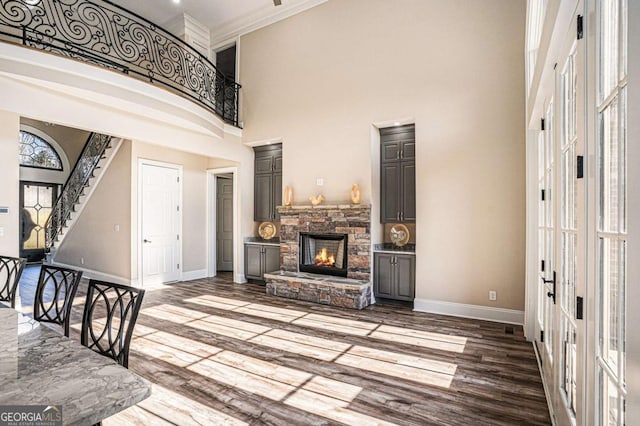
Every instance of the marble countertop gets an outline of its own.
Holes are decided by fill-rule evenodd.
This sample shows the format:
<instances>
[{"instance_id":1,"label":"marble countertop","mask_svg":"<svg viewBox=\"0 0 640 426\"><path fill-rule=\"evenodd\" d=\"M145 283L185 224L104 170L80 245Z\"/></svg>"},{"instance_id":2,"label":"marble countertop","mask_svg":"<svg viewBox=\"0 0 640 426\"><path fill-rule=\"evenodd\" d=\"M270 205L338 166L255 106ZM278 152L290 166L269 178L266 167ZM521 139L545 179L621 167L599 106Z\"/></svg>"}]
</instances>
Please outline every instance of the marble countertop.
<instances>
[{"instance_id":1,"label":"marble countertop","mask_svg":"<svg viewBox=\"0 0 640 426\"><path fill-rule=\"evenodd\" d=\"M405 246L399 247L394 244L390 243L384 243L380 244L374 244L373 249L374 252L389 253L406 254L410 254L415 255L415 244L406 244Z\"/></svg>"},{"instance_id":2,"label":"marble countertop","mask_svg":"<svg viewBox=\"0 0 640 426\"><path fill-rule=\"evenodd\" d=\"M111 360L52 330L6 306L0 304L0 381L0 405L62 405L63 424L68 425L88 425L97 423L149 397L151 393L151 387L147 381Z\"/></svg>"}]
</instances>

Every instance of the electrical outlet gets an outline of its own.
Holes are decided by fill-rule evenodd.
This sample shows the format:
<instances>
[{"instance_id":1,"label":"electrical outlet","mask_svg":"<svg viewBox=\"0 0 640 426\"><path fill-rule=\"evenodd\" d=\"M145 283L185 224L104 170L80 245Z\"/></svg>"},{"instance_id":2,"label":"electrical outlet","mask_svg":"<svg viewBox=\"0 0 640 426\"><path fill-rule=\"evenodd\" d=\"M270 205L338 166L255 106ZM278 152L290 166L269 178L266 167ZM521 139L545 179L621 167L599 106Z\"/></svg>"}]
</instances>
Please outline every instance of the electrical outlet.
<instances>
[{"instance_id":1,"label":"electrical outlet","mask_svg":"<svg viewBox=\"0 0 640 426\"><path fill-rule=\"evenodd\" d=\"M324 184L324 179L322 178L317 178L316 181L316 185L319 186L323 186Z\"/></svg>"},{"instance_id":2,"label":"electrical outlet","mask_svg":"<svg viewBox=\"0 0 640 426\"><path fill-rule=\"evenodd\" d=\"M0 237L4 237L5 231L4 227L0 227Z\"/></svg>"},{"instance_id":3,"label":"electrical outlet","mask_svg":"<svg viewBox=\"0 0 640 426\"><path fill-rule=\"evenodd\" d=\"M489 300L492 301L496 301L497 299L497 292L492 290L490 291L489 292Z\"/></svg>"}]
</instances>

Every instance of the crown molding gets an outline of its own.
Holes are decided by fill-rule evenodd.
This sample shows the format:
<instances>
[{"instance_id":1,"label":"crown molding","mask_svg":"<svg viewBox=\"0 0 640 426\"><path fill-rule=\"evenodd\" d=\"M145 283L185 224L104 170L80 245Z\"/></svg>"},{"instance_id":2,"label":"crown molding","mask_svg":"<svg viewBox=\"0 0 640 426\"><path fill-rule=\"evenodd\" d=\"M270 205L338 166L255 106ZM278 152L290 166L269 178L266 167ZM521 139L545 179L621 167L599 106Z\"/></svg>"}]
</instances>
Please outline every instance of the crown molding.
<instances>
[{"instance_id":1,"label":"crown molding","mask_svg":"<svg viewBox=\"0 0 640 426\"><path fill-rule=\"evenodd\" d=\"M329 0L304 0L291 5L284 5L276 7L272 5L267 6L247 15L240 17L225 24L215 30L211 30L211 44L214 49L219 45L227 43L231 39L257 30L312 8L328 1Z\"/></svg>"}]
</instances>

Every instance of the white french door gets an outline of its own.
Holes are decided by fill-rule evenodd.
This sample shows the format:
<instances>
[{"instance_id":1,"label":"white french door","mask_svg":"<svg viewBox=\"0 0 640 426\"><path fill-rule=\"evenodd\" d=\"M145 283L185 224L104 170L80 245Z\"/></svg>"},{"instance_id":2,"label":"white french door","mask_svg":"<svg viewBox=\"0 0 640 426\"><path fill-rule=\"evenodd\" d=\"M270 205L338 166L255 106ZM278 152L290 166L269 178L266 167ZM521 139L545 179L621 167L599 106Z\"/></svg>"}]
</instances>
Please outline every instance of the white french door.
<instances>
[{"instance_id":1,"label":"white french door","mask_svg":"<svg viewBox=\"0 0 640 426\"><path fill-rule=\"evenodd\" d=\"M539 140L538 168L540 192L538 222L539 278L537 304L537 325L539 329L536 344L541 361L542 371L557 425L584 424L583 412L585 385L584 369L585 361L586 329L583 319L585 284L586 213L584 176L585 122L586 110L585 103L584 42L578 39L575 31L569 33L560 52L547 97ZM583 6L582 1L577 1L571 28L576 28L578 17Z\"/></svg>"},{"instance_id":2,"label":"white french door","mask_svg":"<svg viewBox=\"0 0 640 426\"><path fill-rule=\"evenodd\" d=\"M176 166L152 163L142 160L139 167L140 191L140 216L141 278L143 286L155 285L178 280L180 276L180 259L181 243L180 239L181 217L181 197L180 168Z\"/></svg>"},{"instance_id":3,"label":"white french door","mask_svg":"<svg viewBox=\"0 0 640 426\"><path fill-rule=\"evenodd\" d=\"M556 164L555 159L554 118L554 104L552 96L550 101L546 105L545 116L541 121L541 131L538 138L538 184L539 188L538 223L539 276L540 280L537 295L537 337L536 342L541 360L542 372L548 384L553 380L554 346L553 338L554 332L554 304L556 287L555 256L555 240L556 228L554 200L555 196L554 181Z\"/></svg>"},{"instance_id":4,"label":"white french door","mask_svg":"<svg viewBox=\"0 0 640 426\"><path fill-rule=\"evenodd\" d=\"M628 81L627 56L628 0L574 0L562 1L568 16L569 8L574 10L564 42L558 44L553 85L550 77L540 83L548 92L541 95L546 101L543 110L544 128L538 138L538 184L541 195L538 205L538 226L539 280L536 304L536 348L540 358L543 377L556 425L597 425L620 426L640 423L626 417L627 379L634 381L636 376L627 377L627 306L629 255L629 221L636 218L627 211L628 166L628 147L634 147L627 140Z\"/></svg>"},{"instance_id":5,"label":"white french door","mask_svg":"<svg viewBox=\"0 0 640 426\"><path fill-rule=\"evenodd\" d=\"M559 182L560 188L558 259L559 264L557 308L558 320L558 337L559 359L555 385L557 389L556 418L559 425L584 424L584 393L586 389L585 371L586 361L586 326L584 322L584 304L586 288L585 262L586 258L586 219L584 154L585 150L586 86L584 67L585 61L585 48L583 40L578 40L576 34L572 33L565 42L559 65L561 69L557 79L556 89L560 99L559 112L560 116L558 154L561 169ZM580 0L570 28L577 28L579 18L584 6Z\"/></svg>"},{"instance_id":6,"label":"white french door","mask_svg":"<svg viewBox=\"0 0 640 426\"><path fill-rule=\"evenodd\" d=\"M596 268L595 288L596 310L595 380L596 420L595 424L617 426L628 424L637 424L638 420L625 419L625 402L627 397L626 378L626 343L627 287L627 224L628 220L627 203L627 40L628 0L600 0L596 2L597 30L596 45L597 55L597 85L595 118L596 130L596 199L594 205L596 248L594 252Z\"/></svg>"}]
</instances>

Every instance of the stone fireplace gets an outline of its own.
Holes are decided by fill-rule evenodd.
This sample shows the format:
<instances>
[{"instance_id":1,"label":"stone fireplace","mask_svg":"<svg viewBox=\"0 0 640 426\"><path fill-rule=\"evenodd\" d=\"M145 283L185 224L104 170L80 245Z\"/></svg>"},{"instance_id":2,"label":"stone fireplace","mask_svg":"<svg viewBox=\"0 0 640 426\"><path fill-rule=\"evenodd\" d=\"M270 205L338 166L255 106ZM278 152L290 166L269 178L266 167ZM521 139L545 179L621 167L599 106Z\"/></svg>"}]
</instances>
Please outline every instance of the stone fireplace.
<instances>
[{"instance_id":1,"label":"stone fireplace","mask_svg":"<svg viewBox=\"0 0 640 426\"><path fill-rule=\"evenodd\" d=\"M281 271L265 275L267 286L267 294L357 309L362 309L370 304L371 294L371 209L369 205L321 205L319 206L285 206L277 207L281 218L280 241Z\"/></svg>"}]
</instances>

